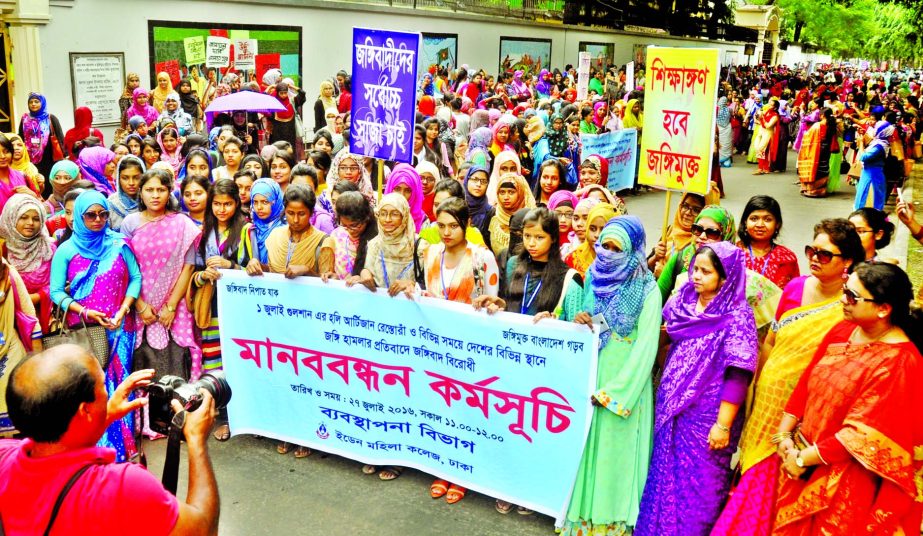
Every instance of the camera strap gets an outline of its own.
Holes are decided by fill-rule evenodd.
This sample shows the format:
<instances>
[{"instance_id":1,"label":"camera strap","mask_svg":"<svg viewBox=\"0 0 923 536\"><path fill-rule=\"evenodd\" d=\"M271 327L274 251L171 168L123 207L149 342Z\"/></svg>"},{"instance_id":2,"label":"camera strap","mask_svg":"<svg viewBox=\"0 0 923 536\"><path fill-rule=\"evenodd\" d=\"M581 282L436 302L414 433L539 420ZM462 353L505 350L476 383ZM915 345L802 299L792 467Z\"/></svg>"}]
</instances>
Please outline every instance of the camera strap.
<instances>
[{"instance_id":1,"label":"camera strap","mask_svg":"<svg viewBox=\"0 0 923 536\"><path fill-rule=\"evenodd\" d=\"M186 411L182 411L174 415L169 429L167 446L162 479L162 484L171 494L176 495L178 484L178 478L180 455L180 444L183 437L183 427L186 417Z\"/></svg>"},{"instance_id":2,"label":"camera strap","mask_svg":"<svg viewBox=\"0 0 923 536\"><path fill-rule=\"evenodd\" d=\"M44 532L44 536L49 536L60 509L68 493L83 474L93 466L98 464L92 463L84 466L74 473L59 494L53 507L48 524Z\"/></svg>"}]
</instances>

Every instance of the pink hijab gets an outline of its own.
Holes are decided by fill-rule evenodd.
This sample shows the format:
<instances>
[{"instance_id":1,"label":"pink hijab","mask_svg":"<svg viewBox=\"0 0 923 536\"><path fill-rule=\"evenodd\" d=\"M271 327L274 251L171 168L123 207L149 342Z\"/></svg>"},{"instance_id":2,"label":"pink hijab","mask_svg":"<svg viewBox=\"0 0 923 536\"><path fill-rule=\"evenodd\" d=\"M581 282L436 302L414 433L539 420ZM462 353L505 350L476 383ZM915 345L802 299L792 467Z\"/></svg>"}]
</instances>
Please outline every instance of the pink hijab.
<instances>
[{"instance_id":1,"label":"pink hijab","mask_svg":"<svg viewBox=\"0 0 923 536\"><path fill-rule=\"evenodd\" d=\"M427 219L422 207L424 197L422 187L421 177L414 167L405 163L401 163L396 165L388 177L385 190L386 194L392 193L397 186L403 184L407 185L411 190L411 195L408 201L410 208L410 212L415 224L418 233Z\"/></svg>"}]
</instances>

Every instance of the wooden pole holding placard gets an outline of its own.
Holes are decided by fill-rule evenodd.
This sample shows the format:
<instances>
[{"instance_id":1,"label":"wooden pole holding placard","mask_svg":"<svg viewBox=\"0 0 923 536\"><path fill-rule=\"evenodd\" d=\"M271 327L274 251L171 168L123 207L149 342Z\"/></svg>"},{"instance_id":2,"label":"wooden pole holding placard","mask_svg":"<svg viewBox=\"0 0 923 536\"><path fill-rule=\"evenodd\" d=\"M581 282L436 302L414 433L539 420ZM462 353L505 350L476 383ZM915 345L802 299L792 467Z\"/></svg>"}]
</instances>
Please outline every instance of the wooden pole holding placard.
<instances>
[{"instance_id":1,"label":"wooden pole holding placard","mask_svg":"<svg viewBox=\"0 0 923 536\"><path fill-rule=\"evenodd\" d=\"M666 190L666 196L664 214L661 240L665 245L667 240L667 235L671 205L672 190Z\"/></svg>"},{"instance_id":2,"label":"wooden pole holding placard","mask_svg":"<svg viewBox=\"0 0 923 536\"><path fill-rule=\"evenodd\" d=\"M383 195L383 176L384 162L380 160L376 160L377 164L377 197L379 204Z\"/></svg>"}]
</instances>

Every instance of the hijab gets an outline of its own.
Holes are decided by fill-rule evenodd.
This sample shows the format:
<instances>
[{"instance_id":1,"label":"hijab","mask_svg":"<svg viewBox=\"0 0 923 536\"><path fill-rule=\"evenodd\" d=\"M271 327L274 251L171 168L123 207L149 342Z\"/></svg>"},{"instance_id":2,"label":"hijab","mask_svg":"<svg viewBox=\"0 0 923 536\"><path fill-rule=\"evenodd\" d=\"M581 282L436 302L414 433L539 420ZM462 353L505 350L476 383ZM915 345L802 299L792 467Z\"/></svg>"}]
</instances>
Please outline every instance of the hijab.
<instances>
[{"instance_id":1,"label":"hijab","mask_svg":"<svg viewBox=\"0 0 923 536\"><path fill-rule=\"evenodd\" d=\"M681 250L692 241L691 229L683 229L682 224L681 205L691 196L702 197L688 192L683 195L675 212L673 222L667 234L667 244L673 244L675 252Z\"/></svg>"},{"instance_id":2,"label":"hijab","mask_svg":"<svg viewBox=\"0 0 923 536\"><path fill-rule=\"evenodd\" d=\"M498 188L512 186L517 191L518 197L518 203L508 212L498 203L495 208L495 216L501 225L508 227L512 215L519 210L523 208L536 208L535 199L525 179L520 175L516 173L507 173L498 179Z\"/></svg>"},{"instance_id":3,"label":"hijab","mask_svg":"<svg viewBox=\"0 0 923 536\"><path fill-rule=\"evenodd\" d=\"M603 186L607 185L609 176L608 169L608 160L600 155L596 154L592 154L585 157L579 167L590 167L598 172Z\"/></svg>"},{"instance_id":4,"label":"hijab","mask_svg":"<svg viewBox=\"0 0 923 536\"><path fill-rule=\"evenodd\" d=\"M281 112L275 112L274 116L276 120L284 122L291 121L295 115L295 110L291 100L291 90L288 84L284 82L278 82L275 86L275 96L278 101L285 106L285 111ZM282 91L286 92L286 97L283 99L277 95ZM268 72L264 77L264 82L269 74ZM278 76L281 77L281 71Z\"/></svg>"},{"instance_id":5,"label":"hijab","mask_svg":"<svg viewBox=\"0 0 923 536\"><path fill-rule=\"evenodd\" d=\"M176 128L170 128L161 130L158 134L156 139L161 151L161 160L169 164L173 170L175 177L179 172L180 168L183 168L184 158L181 153L182 145L179 141L179 134ZM172 130L177 140L177 144L172 154L166 150L163 140L164 135L168 130Z\"/></svg>"},{"instance_id":6,"label":"hijab","mask_svg":"<svg viewBox=\"0 0 923 536\"><path fill-rule=\"evenodd\" d=\"M21 126L26 142L25 144L31 161L36 162L41 161L51 135L51 125L50 114L47 110L47 101L45 97L39 93L31 92L27 100L37 99L40 103L39 109L34 112L30 110L22 119ZM38 143L33 143L33 140L38 140Z\"/></svg>"},{"instance_id":7,"label":"hijab","mask_svg":"<svg viewBox=\"0 0 923 536\"><path fill-rule=\"evenodd\" d=\"M559 189L550 195L548 202L548 208L553 211L558 206L565 203L569 203L571 207L575 209L578 203L577 197L570 191Z\"/></svg>"},{"instance_id":8,"label":"hijab","mask_svg":"<svg viewBox=\"0 0 923 536\"><path fill-rule=\"evenodd\" d=\"M494 207L497 203L497 192L499 188L500 173L500 169L503 164L510 161L516 162L516 173L521 175L522 169L518 154L514 151L510 150L506 150L501 152L495 157L487 191L488 202ZM531 191L528 195L532 196Z\"/></svg>"},{"instance_id":9,"label":"hijab","mask_svg":"<svg viewBox=\"0 0 923 536\"><path fill-rule=\"evenodd\" d=\"M712 249L718 258L727 276L716 295L701 313L696 311L698 296L692 281L693 263L689 265L689 279L666 304L663 315L665 320L667 332L674 341L703 337L713 332L722 330L732 317L731 312L740 307L749 307L746 297L746 279L745 256L744 251L729 242L718 242L702 246Z\"/></svg>"},{"instance_id":10,"label":"hijab","mask_svg":"<svg viewBox=\"0 0 923 536\"><path fill-rule=\"evenodd\" d=\"M133 91L129 87L130 80L135 79L140 81L140 77L137 73L133 72L129 72L126 77L125 86L123 90L122 98L133 99Z\"/></svg>"},{"instance_id":11,"label":"hijab","mask_svg":"<svg viewBox=\"0 0 923 536\"><path fill-rule=\"evenodd\" d=\"M273 230L284 225L283 216L284 211L283 194L280 186L272 179L261 178L254 182L250 192L251 198L250 212L258 244L253 244L253 248L257 253L261 263L268 263L268 251L265 246L266 241ZM265 219L259 217L253 206L255 195L262 195L270 202L272 207L269 217Z\"/></svg>"},{"instance_id":12,"label":"hijab","mask_svg":"<svg viewBox=\"0 0 923 536\"><path fill-rule=\"evenodd\" d=\"M66 244L72 244L80 255L86 259L99 262L94 271L94 262L86 270L76 275L71 281L72 296L78 300L86 297L92 289L96 274L102 274L107 272L121 252L122 247L126 245L124 236L105 225L100 231L91 231L84 222L83 216L89 208L95 205L101 206L103 210L110 210L107 201L103 194L94 190L85 190L75 200L73 215L73 234Z\"/></svg>"},{"instance_id":13,"label":"hijab","mask_svg":"<svg viewBox=\"0 0 923 536\"><path fill-rule=\"evenodd\" d=\"M283 74L281 70L277 68L273 68L266 71L262 78L262 82L266 87L278 84L282 79Z\"/></svg>"},{"instance_id":14,"label":"hijab","mask_svg":"<svg viewBox=\"0 0 923 536\"><path fill-rule=\"evenodd\" d=\"M567 126L564 122L564 118L560 113L556 113L551 116L549 128L546 131L545 137L547 138L551 155L557 157L563 156L568 147L569 137L567 130ZM554 125L557 120L561 120L561 129L555 129Z\"/></svg>"},{"instance_id":15,"label":"hijab","mask_svg":"<svg viewBox=\"0 0 923 536\"><path fill-rule=\"evenodd\" d=\"M605 196L606 202L613 206L620 215L627 213L627 206L621 198L614 194L606 187L596 184L585 186L581 198L586 200L592 192L598 190Z\"/></svg>"},{"instance_id":16,"label":"hijab","mask_svg":"<svg viewBox=\"0 0 923 536\"><path fill-rule=\"evenodd\" d=\"M329 87L334 90L333 94L336 95L336 84L335 84L329 80L323 80L320 85L320 93L319 100L321 101L325 116L331 112L335 114L338 113L338 110L336 102L333 96L327 97L324 94L324 90Z\"/></svg>"},{"instance_id":17,"label":"hijab","mask_svg":"<svg viewBox=\"0 0 923 536\"><path fill-rule=\"evenodd\" d=\"M435 90L433 82L433 78L431 74L426 73L422 76L421 83L421 90L424 95L432 97L434 94Z\"/></svg>"},{"instance_id":18,"label":"hijab","mask_svg":"<svg viewBox=\"0 0 923 536\"><path fill-rule=\"evenodd\" d=\"M503 128L507 128L508 134L507 139L511 138L513 126L510 121L498 120L491 126L492 138L490 149L491 153L496 154L505 151L512 151L513 147L507 142L500 143L497 139L498 132Z\"/></svg>"},{"instance_id":19,"label":"hijab","mask_svg":"<svg viewBox=\"0 0 923 536\"><path fill-rule=\"evenodd\" d=\"M122 191L120 181L120 174L124 164L129 161L133 161L140 165L142 173L146 172L146 167L142 159L132 155L127 155L120 160L115 172L114 180L116 187L116 192L108 197L108 201L110 206L110 210L114 212L123 219L129 214L139 211L138 202L137 197L132 197Z\"/></svg>"},{"instance_id":20,"label":"hijab","mask_svg":"<svg viewBox=\"0 0 923 536\"><path fill-rule=\"evenodd\" d=\"M11 168L21 172L28 177L38 173L37 169L30 159L29 153L27 150L23 150L22 154L19 159L12 159L10 165ZM21 137L16 133L6 133L5 136L12 142L18 139L25 144Z\"/></svg>"},{"instance_id":21,"label":"hijab","mask_svg":"<svg viewBox=\"0 0 923 536\"><path fill-rule=\"evenodd\" d=\"M351 153L347 150L340 150L333 158L328 172L325 179L328 192L332 192L334 186L339 180L339 168L343 161L348 158L353 160L359 168L360 176L358 182L359 191L370 203L374 210L377 203L376 195L372 185L370 175L364 164L364 156Z\"/></svg>"},{"instance_id":22,"label":"hijab","mask_svg":"<svg viewBox=\"0 0 923 536\"><path fill-rule=\"evenodd\" d=\"M472 165L467 172L464 181L464 191L469 210L469 216L473 227L480 228L485 223L491 208L488 202L486 193L480 197L476 197L469 192L468 188L468 184L472 176L479 171L489 175L487 168L479 165Z\"/></svg>"},{"instance_id":23,"label":"hijab","mask_svg":"<svg viewBox=\"0 0 923 536\"><path fill-rule=\"evenodd\" d=\"M623 121L623 128L632 128L641 129L643 126L643 112L641 111L637 114L633 113L634 104L640 104L639 99L630 99L626 106ZM639 138L639 144L640 142L640 136Z\"/></svg>"},{"instance_id":24,"label":"hijab","mask_svg":"<svg viewBox=\"0 0 923 536\"><path fill-rule=\"evenodd\" d=\"M180 80L180 82L177 86L177 92L180 100L181 108L184 112L195 118L198 114L200 103L195 91L193 89L192 82L188 77ZM180 90L185 83L190 89L189 93L185 93Z\"/></svg>"},{"instance_id":25,"label":"hijab","mask_svg":"<svg viewBox=\"0 0 923 536\"><path fill-rule=\"evenodd\" d=\"M397 186L403 184L408 186L412 192L408 202L409 206L409 210L415 226L415 231L419 232L427 218L422 207L423 201L423 192L422 188L421 177L417 170L408 164L401 163L396 165L389 175L385 189L386 194L392 193Z\"/></svg>"},{"instance_id":26,"label":"hijab","mask_svg":"<svg viewBox=\"0 0 923 536\"><path fill-rule=\"evenodd\" d=\"M727 105L728 99L723 96L718 99L717 108L717 123L719 127L726 127L730 125L731 112L729 106Z\"/></svg>"},{"instance_id":27,"label":"hijab","mask_svg":"<svg viewBox=\"0 0 923 536\"><path fill-rule=\"evenodd\" d=\"M602 314L611 330L600 334L600 349L606 345L613 331L621 337L628 337L635 328L645 300L650 292L657 288L656 282L647 264L645 254L645 232L640 219L635 216L617 216L608 221L594 246L596 257L589 269L589 281L594 299L594 314ZM602 246L607 243L614 243L620 251L611 251Z\"/></svg>"},{"instance_id":28,"label":"hijab","mask_svg":"<svg viewBox=\"0 0 923 536\"><path fill-rule=\"evenodd\" d=\"M34 271L43 263L51 260L54 252L52 248L52 240L45 225L46 218L45 209L39 199L31 195L23 194L13 194L6 203L0 216L0 235L4 239L10 263L19 271L25 273ZM17 222L24 214L33 209L39 217L40 221L38 231L32 238L27 238L16 229Z\"/></svg>"},{"instance_id":29,"label":"hijab","mask_svg":"<svg viewBox=\"0 0 923 536\"><path fill-rule=\"evenodd\" d=\"M90 136L92 132L93 115L91 109L85 106L79 106L74 111L74 128L70 129L65 135L64 144L69 152L75 143ZM65 157L71 157L68 153Z\"/></svg>"},{"instance_id":30,"label":"hijab","mask_svg":"<svg viewBox=\"0 0 923 536\"><path fill-rule=\"evenodd\" d=\"M425 95L420 98L418 105L418 111L426 117L428 118L435 115L436 104L432 96Z\"/></svg>"},{"instance_id":31,"label":"hijab","mask_svg":"<svg viewBox=\"0 0 923 536\"><path fill-rule=\"evenodd\" d=\"M471 115L471 119L469 127L470 131L473 132L482 127L489 127L490 120L488 111L483 109L479 109L474 111Z\"/></svg>"},{"instance_id":32,"label":"hijab","mask_svg":"<svg viewBox=\"0 0 923 536\"><path fill-rule=\"evenodd\" d=\"M106 195L111 194L114 190L109 179L105 174L105 168L115 157L115 153L103 146L96 146L83 149L78 156L77 164L79 165L83 177L93 183L96 189Z\"/></svg>"},{"instance_id":33,"label":"hijab","mask_svg":"<svg viewBox=\"0 0 923 536\"><path fill-rule=\"evenodd\" d=\"M725 208L717 205L707 205L695 219L695 224L705 218L713 219L720 227L722 232L722 240L731 242L735 241L736 231L737 233L734 216Z\"/></svg>"},{"instance_id":34,"label":"hijab","mask_svg":"<svg viewBox=\"0 0 923 536\"><path fill-rule=\"evenodd\" d=\"M488 152L493 135L491 131L488 127L484 126L473 130L470 137L467 150L466 159L470 160L475 151L479 151Z\"/></svg>"},{"instance_id":35,"label":"hijab","mask_svg":"<svg viewBox=\"0 0 923 536\"><path fill-rule=\"evenodd\" d=\"M574 249L572 259L573 266L581 275L585 274L595 260L596 254L595 243L590 243L587 239ZM586 222L587 232L588 234L590 224L597 219L602 218L606 223L616 216L621 215L614 206L608 203L598 203L590 209Z\"/></svg>"},{"instance_id":36,"label":"hijab","mask_svg":"<svg viewBox=\"0 0 923 536\"><path fill-rule=\"evenodd\" d=\"M608 114L606 114L601 118L599 117L598 112L600 109L604 109L606 106L606 102L602 100L596 102L593 106L592 120L593 124L599 128L603 128L605 126Z\"/></svg>"},{"instance_id":37,"label":"hijab","mask_svg":"<svg viewBox=\"0 0 923 536\"><path fill-rule=\"evenodd\" d=\"M137 87L132 94L132 106L128 108L125 115L130 118L134 116L140 116L147 124L151 124L155 122L159 116L159 113L155 107L150 104L150 102L142 106L138 104L139 97L144 96L150 97L150 93L145 88Z\"/></svg>"},{"instance_id":38,"label":"hijab","mask_svg":"<svg viewBox=\"0 0 923 536\"><path fill-rule=\"evenodd\" d=\"M417 164L416 171L421 178L421 195L422 193L422 176L424 173L432 175L435 181L433 190L428 194L423 195L422 209L424 214L432 221L435 221L434 205L435 191L435 184L441 180L441 174L438 167L430 161L424 159ZM411 211L413 214L413 207L411 202Z\"/></svg>"},{"instance_id":39,"label":"hijab","mask_svg":"<svg viewBox=\"0 0 923 536\"><path fill-rule=\"evenodd\" d=\"M77 180L80 174L80 169L77 164L69 160L60 160L53 165L49 174L48 181L52 184L53 193L52 195L58 203L63 204L63 199L66 192L70 190L72 186ZM64 171L70 176L71 180L66 184L60 184L54 181L56 176L60 171Z\"/></svg>"},{"instance_id":40,"label":"hijab","mask_svg":"<svg viewBox=\"0 0 923 536\"><path fill-rule=\"evenodd\" d=\"M535 89L541 94L546 95L550 95L551 91L550 72L546 69L542 69L539 74L538 81L535 85Z\"/></svg>"},{"instance_id":41,"label":"hijab","mask_svg":"<svg viewBox=\"0 0 923 536\"><path fill-rule=\"evenodd\" d=\"M376 282L394 282L399 274L407 272L414 256L415 236L413 228L409 223L411 219L410 208L403 195L396 193L391 193L382 197L379 210L389 207L398 210L402 216L402 222L400 226L390 233L386 233L380 225L378 235L370 241L366 266L373 274Z\"/></svg>"}]
</instances>

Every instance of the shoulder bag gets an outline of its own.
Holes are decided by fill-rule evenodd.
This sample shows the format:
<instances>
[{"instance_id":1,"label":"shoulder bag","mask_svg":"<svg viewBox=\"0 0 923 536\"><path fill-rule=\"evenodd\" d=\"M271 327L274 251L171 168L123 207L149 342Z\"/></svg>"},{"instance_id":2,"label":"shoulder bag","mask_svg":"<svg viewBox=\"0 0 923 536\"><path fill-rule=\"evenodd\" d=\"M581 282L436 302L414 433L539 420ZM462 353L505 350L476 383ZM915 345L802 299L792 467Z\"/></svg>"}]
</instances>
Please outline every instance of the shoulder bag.
<instances>
[{"instance_id":1,"label":"shoulder bag","mask_svg":"<svg viewBox=\"0 0 923 536\"><path fill-rule=\"evenodd\" d=\"M47 335L42 338L42 344L45 349L64 344L75 344L83 348L96 357L103 369L106 370L110 356L107 330L102 326L97 325L87 326L86 322L81 315L80 319L81 325L75 328L69 327L66 323L66 312L61 311L54 316L58 317L58 323L61 327L57 334Z\"/></svg>"},{"instance_id":2,"label":"shoulder bag","mask_svg":"<svg viewBox=\"0 0 923 536\"><path fill-rule=\"evenodd\" d=\"M162 350L154 349L146 339L146 327L139 332L142 344L135 348L132 361L132 370L152 369L156 371L153 382L166 375L178 376L188 380L191 374L191 353L189 349L176 343L171 332L167 329L168 339L168 345Z\"/></svg>"}]
</instances>

